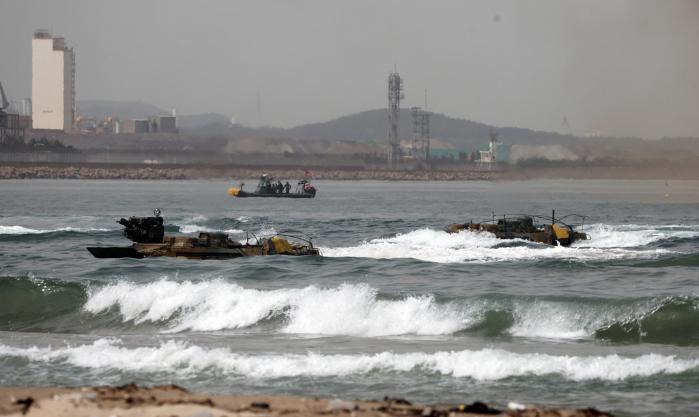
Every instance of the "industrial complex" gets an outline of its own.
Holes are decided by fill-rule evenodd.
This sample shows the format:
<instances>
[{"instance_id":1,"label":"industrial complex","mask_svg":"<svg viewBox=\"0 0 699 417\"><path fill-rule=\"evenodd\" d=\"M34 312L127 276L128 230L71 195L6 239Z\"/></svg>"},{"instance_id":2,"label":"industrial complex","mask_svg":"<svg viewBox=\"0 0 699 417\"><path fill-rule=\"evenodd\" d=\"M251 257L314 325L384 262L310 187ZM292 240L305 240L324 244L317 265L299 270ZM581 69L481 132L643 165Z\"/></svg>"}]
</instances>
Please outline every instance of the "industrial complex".
<instances>
[{"instance_id":1,"label":"industrial complex","mask_svg":"<svg viewBox=\"0 0 699 417\"><path fill-rule=\"evenodd\" d=\"M498 133L491 129L489 147L476 152L470 152L453 149L432 151L430 143L431 121L432 114L427 110L427 93L425 89L425 107L411 107L413 134L412 142L406 146L401 146L400 129L400 101L405 98L404 83L398 72L394 71L388 76L388 149L387 160L389 168L412 168L425 169L431 167L436 159L443 161L444 159L477 162L480 169L498 169L500 163L506 162L510 147L498 141Z\"/></svg>"},{"instance_id":2,"label":"industrial complex","mask_svg":"<svg viewBox=\"0 0 699 417\"><path fill-rule=\"evenodd\" d=\"M173 115L159 115L144 119L120 119L116 117L108 117L102 120L81 116L76 104L76 65L75 52L67 43L63 36L53 34L45 29L39 29L33 32L31 47L32 51L31 78L32 98L8 100L6 93L0 83L0 90L2 98L0 109L0 143L11 137L16 140L24 140L29 130L45 134L58 132L72 134L109 134L164 133L173 134L178 132L176 115L173 109Z\"/></svg>"},{"instance_id":3,"label":"industrial complex","mask_svg":"<svg viewBox=\"0 0 699 417\"><path fill-rule=\"evenodd\" d=\"M103 160L112 163L118 161L166 161L168 153L177 153L170 159L178 161L201 158L195 155L213 154L220 158L220 152L205 148L201 142L195 143L185 135L179 135L177 115L174 108L171 114L158 114L132 118L124 118L109 112L82 114L76 100L76 53L63 36L54 34L44 29L34 31L31 42L32 57L31 68L31 98L8 100L1 84L2 101L0 109L0 144L8 142L8 138L15 142L39 138L58 138L81 149L89 149L92 155L85 155L84 159L96 162ZM443 142L433 147L431 135L432 113L427 110L427 93L426 89L424 107L411 107L409 113L403 109L403 119L412 119L412 137L408 137L408 130L400 130L401 102L405 97L403 79L395 68L388 76L387 85L387 139L377 137L380 146L363 154L356 151L362 146L349 147L343 158L352 160L351 165L378 166L395 170L434 170L446 164L453 170L455 164L469 164L472 169L488 170L499 169L500 162L506 161L507 147L497 140L497 133L492 133L489 147L478 150L445 148ZM309 145L302 146L308 156L298 155L286 144L283 165L312 158L323 164L337 165L332 160L341 155L334 151L318 149L313 151ZM157 154L144 156L145 147L133 144L145 135L152 135L166 141L154 146L158 149ZM224 140L225 154L228 159L239 153L244 154L245 150L232 151L236 144ZM258 155L260 161L267 161L275 151L271 147ZM4 155L2 160L22 161L27 157L20 155ZM114 135L124 135L116 144ZM110 149L118 153L111 156ZM183 153L192 154L191 159Z\"/></svg>"}]
</instances>

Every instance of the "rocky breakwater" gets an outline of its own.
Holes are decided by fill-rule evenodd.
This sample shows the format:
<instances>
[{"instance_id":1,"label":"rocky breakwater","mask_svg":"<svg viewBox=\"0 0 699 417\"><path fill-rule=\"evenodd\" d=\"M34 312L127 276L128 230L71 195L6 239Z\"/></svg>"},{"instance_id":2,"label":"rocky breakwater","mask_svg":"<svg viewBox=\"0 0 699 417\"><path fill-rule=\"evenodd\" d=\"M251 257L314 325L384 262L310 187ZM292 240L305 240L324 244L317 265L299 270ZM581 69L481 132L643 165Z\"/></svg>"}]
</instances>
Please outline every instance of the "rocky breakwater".
<instances>
[{"instance_id":1,"label":"rocky breakwater","mask_svg":"<svg viewBox=\"0 0 699 417\"><path fill-rule=\"evenodd\" d=\"M73 166L0 166L0 179L183 179L191 177L186 169L158 168L147 167L133 168L119 168L97 167Z\"/></svg>"},{"instance_id":2,"label":"rocky breakwater","mask_svg":"<svg viewBox=\"0 0 699 417\"><path fill-rule=\"evenodd\" d=\"M78 165L28 165L19 164L0 166L0 179L143 179L147 180L164 179L228 178L241 179L258 178L263 172L276 178L299 179L306 177L306 171L302 169L271 169L243 167L168 166L160 166ZM321 180L374 180L443 181L488 180L498 179L501 174L497 172L479 171L413 171L362 169L353 170L333 169L314 169L311 178Z\"/></svg>"}]
</instances>

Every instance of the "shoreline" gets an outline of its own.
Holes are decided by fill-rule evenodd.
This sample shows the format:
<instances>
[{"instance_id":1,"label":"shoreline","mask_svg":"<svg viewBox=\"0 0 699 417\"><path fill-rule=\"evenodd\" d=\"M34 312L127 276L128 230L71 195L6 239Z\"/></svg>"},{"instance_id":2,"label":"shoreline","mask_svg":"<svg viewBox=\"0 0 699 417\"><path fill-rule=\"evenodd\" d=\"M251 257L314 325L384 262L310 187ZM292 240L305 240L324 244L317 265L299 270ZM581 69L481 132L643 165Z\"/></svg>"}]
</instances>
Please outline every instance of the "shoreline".
<instances>
[{"instance_id":1,"label":"shoreline","mask_svg":"<svg viewBox=\"0 0 699 417\"><path fill-rule=\"evenodd\" d=\"M397 181L493 181L504 180L509 181L547 179L612 179L623 180L627 179L650 180L699 180L699 166L674 166L670 168L661 165L652 166L599 165L601 166L519 167L515 166L497 170L401 170L322 167L313 168L311 176L314 180L374 180ZM275 167L267 169L263 167L249 166L234 166L114 164L96 164L80 163L74 164L52 163L8 163L0 165L0 179L78 179L155 180L212 179L258 179L263 172L275 178L300 179L306 176L306 169L292 167Z\"/></svg>"},{"instance_id":2,"label":"shoreline","mask_svg":"<svg viewBox=\"0 0 699 417\"><path fill-rule=\"evenodd\" d=\"M116 387L42 388L0 387L0 415L39 417L60 417L117 416L124 417L138 416L151 417L162 416L205 417L304 416L348 415L354 417L418 416L423 417L476 417L492 415L519 417L610 417L613 415L592 408L580 409L547 409L534 406L509 403L508 408L498 409L479 402L456 404L417 405L405 399L385 397L381 400L322 399L317 397L310 397L275 395L236 395L191 393L175 385L144 387L132 384Z\"/></svg>"},{"instance_id":3,"label":"shoreline","mask_svg":"<svg viewBox=\"0 0 699 417\"><path fill-rule=\"evenodd\" d=\"M265 169L261 167L226 167L216 166L212 167L198 166L118 165L54 164L13 164L0 166L0 180L5 179L115 179L138 180L172 180L195 179L258 179L263 172L275 178L300 179L305 177L306 170L297 168L279 168ZM312 178L316 180L378 180L401 181L454 181L477 180L496 180L501 178L501 173L493 171L409 171L387 170L356 170L326 168L312 170Z\"/></svg>"}]
</instances>

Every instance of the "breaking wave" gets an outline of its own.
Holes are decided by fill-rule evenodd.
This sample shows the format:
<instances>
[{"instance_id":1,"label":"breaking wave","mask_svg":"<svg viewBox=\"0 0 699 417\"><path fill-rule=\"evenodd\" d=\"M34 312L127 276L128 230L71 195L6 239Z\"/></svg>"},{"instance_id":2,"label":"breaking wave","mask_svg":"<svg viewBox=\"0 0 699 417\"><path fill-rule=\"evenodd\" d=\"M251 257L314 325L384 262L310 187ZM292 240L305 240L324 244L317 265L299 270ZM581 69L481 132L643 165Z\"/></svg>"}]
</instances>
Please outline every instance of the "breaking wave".
<instances>
[{"instance_id":1,"label":"breaking wave","mask_svg":"<svg viewBox=\"0 0 699 417\"><path fill-rule=\"evenodd\" d=\"M446 375L458 378L471 378L475 380L499 380L512 377L557 375L570 380L601 380L614 381L665 374L677 374L696 371L699 366L699 358L686 359L652 353L634 357L626 357L614 354L602 356L565 356L531 353L517 353L496 349L403 353L384 352L373 354L322 354L310 352L305 354L264 354L258 355L240 354L225 348L205 348L178 341L167 341L155 347L143 347L127 348L116 339L100 339L91 344L62 347L38 347L22 348L0 345L0 357L20 357L32 362L66 364L95 370L112 369L135 372L167 372L183 376L204 371L222 373L227 375L266 379L298 376L327 377L378 372L414 372Z\"/></svg>"},{"instance_id":2,"label":"breaking wave","mask_svg":"<svg viewBox=\"0 0 699 417\"><path fill-rule=\"evenodd\" d=\"M78 233L101 232L111 231L115 229L97 228L66 227L51 229L34 229L18 225L6 226L0 225L0 235L26 235L45 234L61 232L74 232Z\"/></svg>"},{"instance_id":3,"label":"breaking wave","mask_svg":"<svg viewBox=\"0 0 699 417\"><path fill-rule=\"evenodd\" d=\"M654 341L662 343L699 344L699 299L687 297L652 298L628 301L585 299L546 299L526 297L477 297L440 304L433 295L417 295L394 299L383 299L377 290L365 284L344 284L334 288L321 288L314 286L296 289L262 290L244 288L236 284L217 280L204 282L176 282L164 280L147 284L121 282L93 290L83 308L94 315L116 308L123 320L136 323L151 322L164 323L168 331L208 331L245 328L270 320L278 320L281 331L286 333L365 336L426 335L447 335L459 332L481 332L491 335L508 334L521 337L558 339L601 338L615 342Z\"/></svg>"},{"instance_id":4,"label":"breaking wave","mask_svg":"<svg viewBox=\"0 0 699 417\"><path fill-rule=\"evenodd\" d=\"M622 229L603 233L601 227L585 229L593 236L591 240L577 242L571 247L556 247L519 240L503 241L486 232L464 231L454 234L428 229L421 229L390 237L378 238L363 242L356 246L332 248L322 248L322 255L332 257L354 257L382 259L410 258L428 262L447 263L482 263L514 261L556 259L560 260L588 262L633 259L653 259L672 251L664 248L639 248L653 241L680 235L690 235L694 233L699 237L699 231L679 231L647 237L648 230L627 232Z\"/></svg>"},{"instance_id":5,"label":"breaking wave","mask_svg":"<svg viewBox=\"0 0 699 417\"><path fill-rule=\"evenodd\" d=\"M596 339L617 343L658 343L682 345L699 345L699 299L695 297L660 297L622 300L604 299L483 295L442 302L430 294L388 298L367 284L343 284L334 288L307 287L264 290L245 288L237 284L220 280L195 282L162 280L148 283L117 282L109 285L86 284L28 278L1 278L0 283L0 330L25 330L82 332L109 327L125 328L146 326L162 332L211 331L242 329L296 334L339 335L366 337L428 335L479 334L489 337L508 336L545 339Z\"/></svg>"},{"instance_id":6,"label":"breaking wave","mask_svg":"<svg viewBox=\"0 0 699 417\"><path fill-rule=\"evenodd\" d=\"M313 286L297 289L285 289L265 291L244 288L236 284L218 280L206 282L176 282L164 280L147 284L137 284L122 282L101 288L91 293L83 308L88 312L95 314L117 307L124 320L138 324L145 322L167 322L171 332L184 330L205 331L244 328L273 318L283 321L281 332L334 335L381 336L409 334L429 335L450 334L463 328L469 320L468 314L450 306L439 306L431 296L413 296L398 300L382 300L377 297L377 291L366 285L355 285L345 284L333 289L324 289Z\"/></svg>"}]
</instances>

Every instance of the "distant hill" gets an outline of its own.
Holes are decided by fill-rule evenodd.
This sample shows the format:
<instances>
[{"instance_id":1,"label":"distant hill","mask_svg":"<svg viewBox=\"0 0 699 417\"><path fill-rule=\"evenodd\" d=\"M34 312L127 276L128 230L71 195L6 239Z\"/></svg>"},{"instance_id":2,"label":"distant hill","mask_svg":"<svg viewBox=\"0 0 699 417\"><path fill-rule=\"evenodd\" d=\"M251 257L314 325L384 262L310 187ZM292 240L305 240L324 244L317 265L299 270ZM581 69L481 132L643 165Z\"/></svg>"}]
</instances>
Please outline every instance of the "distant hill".
<instances>
[{"instance_id":1,"label":"distant hill","mask_svg":"<svg viewBox=\"0 0 699 417\"><path fill-rule=\"evenodd\" d=\"M202 128L206 128L208 126L217 126L228 127L230 124L230 118L224 115L213 113L205 113L207 114L185 115L178 115L177 121L178 127L182 130L190 130Z\"/></svg>"},{"instance_id":2,"label":"distant hill","mask_svg":"<svg viewBox=\"0 0 699 417\"><path fill-rule=\"evenodd\" d=\"M77 102L78 115L88 118L93 118L100 120L110 117L122 119L132 119L147 118L153 116L170 114L170 112L153 105L139 101L118 101L96 100L81 100Z\"/></svg>"},{"instance_id":3,"label":"distant hill","mask_svg":"<svg viewBox=\"0 0 699 417\"><path fill-rule=\"evenodd\" d=\"M161 115L170 115L172 111L163 109L151 104L138 101L118 101L96 100L81 100L77 102L78 114L87 118L94 118L98 120L102 120L110 117L122 119L135 119L148 118ZM210 126L220 125L226 127L230 124L229 117L220 114L208 113L207 114L187 115L178 115L178 125L180 129L189 130L203 128Z\"/></svg>"},{"instance_id":4,"label":"distant hill","mask_svg":"<svg viewBox=\"0 0 699 417\"><path fill-rule=\"evenodd\" d=\"M302 125L287 129L268 127L258 127L254 128L231 124L227 116L214 113L195 115L178 115L178 126L182 132L198 136L230 138L261 138L327 141L385 142L388 130L387 110L377 109L352 114L328 121ZM489 141L489 134L493 127L485 124L434 113L431 122L431 136L461 149L470 150L483 147ZM170 113L154 105L137 101L125 101L83 100L78 102L79 115L101 119L111 116L123 119L136 118L146 118ZM573 136L511 127L497 128L502 141L511 144L538 145L558 144L569 145L580 139ZM402 140L409 140L413 137L411 110L401 109L399 131Z\"/></svg>"},{"instance_id":5,"label":"distant hill","mask_svg":"<svg viewBox=\"0 0 699 417\"><path fill-rule=\"evenodd\" d=\"M580 157L603 158L613 154L618 157L629 156L636 157L635 154L651 151L656 155L666 152L675 155L687 150L693 153L699 153L699 140L692 138L667 139L662 141L653 141L636 138L583 138L570 135L512 127L495 128L489 125L468 120L450 117L443 114L434 113L431 120L431 136L435 147L453 147L461 150L472 151L487 146L491 129L497 130L501 142L511 145L522 145L523 152L540 152L541 146L562 145L556 152L560 154L572 152ZM317 142L322 148L342 142L359 142L370 146L386 144L388 122L386 109L375 109L345 116L325 122L306 124L287 129L271 127L248 127L237 124L233 126L227 116L214 113L195 115L178 115L178 125L181 131L191 137L218 140L264 139L279 143ZM85 100L78 103L79 113L87 117L102 119L109 116L123 118L143 118L170 113L156 106L138 101L123 102L92 100ZM413 138L411 110L400 109L400 136L402 140L409 140ZM308 144L304 147L315 150L316 145ZM536 148L526 150L527 146Z\"/></svg>"},{"instance_id":6,"label":"distant hill","mask_svg":"<svg viewBox=\"0 0 699 417\"><path fill-rule=\"evenodd\" d=\"M216 136L231 138L264 138L321 141L333 142L342 141L371 142L386 142L388 127L387 113L385 109L376 109L345 116L329 121L302 125L286 129L270 127L261 127L253 128L240 125L231 125L227 118L221 115L207 115L213 119L208 124L200 117L200 124L180 122L181 131L195 135ZM431 137L439 139L460 149L471 150L485 146L489 140L489 134L493 128L499 133L500 139L509 144L542 145L555 144L573 145L581 139L574 136L512 127L496 128L485 124L463 119L454 118L437 113L432 115L431 126ZM408 140L413 139L411 110L401 108L399 131L401 139Z\"/></svg>"},{"instance_id":7,"label":"distant hill","mask_svg":"<svg viewBox=\"0 0 699 417\"><path fill-rule=\"evenodd\" d=\"M510 127L496 128L485 124L463 119L453 118L436 112L431 119L431 136L446 141L461 149L472 149L479 148L488 142L491 129L496 129L501 139L510 144L544 145L549 144L569 144L578 140L575 136ZM288 137L297 139L328 140L383 141L387 137L388 127L387 112L384 108L357 113L342 117L331 121L304 125L285 130L283 134ZM399 131L400 137L405 140L413 138L411 110L407 109L401 109Z\"/></svg>"}]
</instances>

